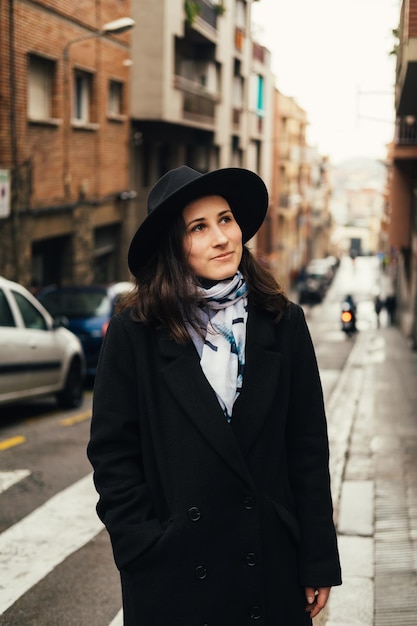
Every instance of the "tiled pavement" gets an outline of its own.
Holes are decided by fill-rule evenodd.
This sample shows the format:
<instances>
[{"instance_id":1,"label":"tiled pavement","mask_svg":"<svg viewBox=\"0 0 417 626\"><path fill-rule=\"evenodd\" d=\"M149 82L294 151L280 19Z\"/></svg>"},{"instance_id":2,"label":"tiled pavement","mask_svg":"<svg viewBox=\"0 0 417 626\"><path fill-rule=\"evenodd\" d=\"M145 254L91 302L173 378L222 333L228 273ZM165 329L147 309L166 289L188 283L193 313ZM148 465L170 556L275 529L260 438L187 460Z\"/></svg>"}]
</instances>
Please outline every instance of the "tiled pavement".
<instances>
[{"instance_id":1,"label":"tiled pavement","mask_svg":"<svg viewBox=\"0 0 417 626\"><path fill-rule=\"evenodd\" d=\"M344 582L342 586L333 589L325 615L315 621L315 626L417 626L417 355L396 327L384 326L359 333L345 367L327 406L331 455L332 484Z\"/></svg>"}]
</instances>

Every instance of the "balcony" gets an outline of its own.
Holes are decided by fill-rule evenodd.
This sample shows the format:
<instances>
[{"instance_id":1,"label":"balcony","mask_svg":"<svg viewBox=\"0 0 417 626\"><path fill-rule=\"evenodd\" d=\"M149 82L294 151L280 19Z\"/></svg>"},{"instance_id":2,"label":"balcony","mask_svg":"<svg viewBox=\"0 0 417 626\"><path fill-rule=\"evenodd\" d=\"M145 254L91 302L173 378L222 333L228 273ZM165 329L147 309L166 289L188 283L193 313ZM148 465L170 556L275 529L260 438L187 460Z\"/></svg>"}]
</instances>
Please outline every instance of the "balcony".
<instances>
[{"instance_id":1,"label":"balcony","mask_svg":"<svg viewBox=\"0 0 417 626\"><path fill-rule=\"evenodd\" d=\"M174 77L174 87L183 92L183 113L184 119L198 123L205 123L213 126L215 118L216 103L220 101L220 94L217 92L210 91L203 85L199 82L178 75Z\"/></svg>"},{"instance_id":2,"label":"balcony","mask_svg":"<svg viewBox=\"0 0 417 626\"><path fill-rule=\"evenodd\" d=\"M395 97L397 114L402 116L409 115L417 115L417 103L415 87L417 83L417 48L415 61L410 59L406 60L403 54L401 72L397 75L396 92Z\"/></svg>"},{"instance_id":3,"label":"balcony","mask_svg":"<svg viewBox=\"0 0 417 626\"><path fill-rule=\"evenodd\" d=\"M199 12L198 17L214 29L217 30L217 17L218 13L212 3L205 0L194 0L195 4L199 7Z\"/></svg>"},{"instance_id":4,"label":"balcony","mask_svg":"<svg viewBox=\"0 0 417 626\"><path fill-rule=\"evenodd\" d=\"M403 3L399 28L400 36L400 44L397 51L395 102L396 111L398 116L407 116L412 115L417 116L417 102L415 86L417 83L417 43L416 30L414 22L408 19L405 13L407 3Z\"/></svg>"},{"instance_id":5,"label":"balcony","mask_svg":"<svg viewBox=\"0 0 417 626\"><path fill-rule=\"evenodd\" d=\"M417 119L413 116L407 116L403 117L397 118L395 132L395 142L397 145L410 146L417 146Z\"/></svg>"},{"instance_id":6,"label":"balcony","mask_svg":"<svg viewBox=\"0 0 417 626\"><path fill-rule=\"evenodd\" d=\"M204 123L211 126L214 125L215 119L215 103L209 100L190 94L184 94L184 104L183 109L184 119L198 123Z\"/></svg>"}]
</instances>

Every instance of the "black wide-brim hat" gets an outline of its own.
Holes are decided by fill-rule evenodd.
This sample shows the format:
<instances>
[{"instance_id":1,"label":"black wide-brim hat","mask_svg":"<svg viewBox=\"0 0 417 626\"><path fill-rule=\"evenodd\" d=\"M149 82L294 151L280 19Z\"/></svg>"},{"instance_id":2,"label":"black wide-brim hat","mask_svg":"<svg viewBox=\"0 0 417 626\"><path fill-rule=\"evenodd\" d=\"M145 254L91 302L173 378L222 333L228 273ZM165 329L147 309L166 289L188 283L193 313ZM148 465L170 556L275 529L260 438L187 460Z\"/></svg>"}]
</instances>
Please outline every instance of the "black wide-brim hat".
<instances>
[{"instance_id":1,"label":"black wide-brim hat","mask_svg":"<svg viewBox=\"0 0 417 626\"><path fill-rule=\"evenodd\" d=\"M249 170L241 168L224 168L203 174L187 166L182 166L168 172L160 178L151 190L148 197L147 208L148 215L138 228L131 242L128 254L128 265L133 274L147 263L157 250L162 234L170 225L173 219L190 202L202 197L216 195L226 199L242 232L244 244L256 234L264 220L268 206L268 193L265 184L257 174Z\"/></svg>"}]
</instances>

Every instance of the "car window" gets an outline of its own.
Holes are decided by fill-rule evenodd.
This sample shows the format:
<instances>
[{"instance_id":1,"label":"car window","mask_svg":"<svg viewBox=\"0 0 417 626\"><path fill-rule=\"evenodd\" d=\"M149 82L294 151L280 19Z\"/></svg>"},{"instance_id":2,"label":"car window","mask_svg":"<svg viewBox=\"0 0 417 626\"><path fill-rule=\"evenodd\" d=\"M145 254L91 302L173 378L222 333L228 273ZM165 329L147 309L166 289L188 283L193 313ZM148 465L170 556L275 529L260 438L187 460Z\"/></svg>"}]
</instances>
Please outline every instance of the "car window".
<instances>
[{"instance_id":1,"label":"car window","mask_svg":"<svg viewBox=\"0 0 417 626\"><path fill-rule=\"evenodd\" d=\"M66 290L46 293L39 297L42 303L53 316L64 315L71 317L87 317L109 315L111 310L111 304L110 299L105 292L98 290L86 291L88 290L78 291Z\"/></svg>"},{"instance_id":2,"label":"car window","mask_svg":"<svg viewBox=\"0 0 417 626\"><path fill-rule=\"evenodd\" d=\"M14 327L16 326L11 309L5 295L4 291L0 289L0 327Z\"/></svg>"},{"instance_id":3,"label":"car window","mask_svg":"<svg viewBox=\"0 0 417 626\"><path fill-rule=\"evenodd\" d=\"M23 319L26 328L43 330L47 330L47 324L45 319L43 315L34 307L32 303L27 300L25 296L24 296L18 292L13 292L14 297Z\"/></svg>"}]
</instances>

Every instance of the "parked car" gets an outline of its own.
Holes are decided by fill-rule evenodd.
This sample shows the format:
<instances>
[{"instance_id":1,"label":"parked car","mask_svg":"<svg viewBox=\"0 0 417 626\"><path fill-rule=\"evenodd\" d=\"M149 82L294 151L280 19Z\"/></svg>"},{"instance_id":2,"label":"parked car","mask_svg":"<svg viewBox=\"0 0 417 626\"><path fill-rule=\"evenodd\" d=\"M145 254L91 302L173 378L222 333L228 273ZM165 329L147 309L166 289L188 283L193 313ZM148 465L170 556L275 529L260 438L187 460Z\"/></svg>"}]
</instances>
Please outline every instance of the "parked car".
<instances>
[{"instance_id":1,"label":"parked car","mask_svg":"<svg viewBox=\"0 0 417 626\"><path fill-rule=\"evenodd\" d=\"M114 312L115 306L120 295L133 288L133 284L127 281L123 281L107 286L96 285L88 286L69 286L65 287L53 286L47 287L38 292L37 298L53 316L63 316L68 320L67 328L79 337L85 354L87 370L87 376L95 376L97 364L103 338L107 329L108 324Z\"/></svg>"},{"instance_id":2,"label":"parked car","mask_svg":"<svg viewBox=\"0 0 417 626\"><path fill-rule=\"evenodd\" d=\"M300 272L298 284L298 298L300 304L307 303L318 303L322 301L325 295L331 280L331 277L329 273L329 268L327 264L320 263L315 261L310 263Z\"/></svg>"},{"instance_id":3,"label":"parked car","mask_svg":"<svg viewBox=\"0 0 417 626\"><path fill-rule=\"evenodd\" d=\"M17 283L0 277L0 404L9 404L53 394L62 408L74 408L80 405L83 397L85 373L85 359L80 341L75 335L62 326L63 320L54 319L34 296L25 288Z\"/></svg>"},{"instance_id":4,"label":"parked car","mask_svg":"<svg viewBox=\"0 0 417 626\"><path fill-rule=\"evenodd\" d=\"M326 292L326 285L324 284L322 275L314 271L310 272L306 272L299 282L298 289L298 300L300 304L307 303L318 303L322 301Z\"/></svg>"},{"instance_id":5,"label":"parked car","mask_svg":"<svg viewBox=\"0 0 417 626\"><path fill-rule=\"evenodd\" d=\"M332 261L330 256L325 258L320 258L312 259L308 264L306 270L307 274L311 275L315 275L319 277L324 284L326 288L330 285L334 277L336 270L333 266Z\"/></svg>"}]
</instances>

